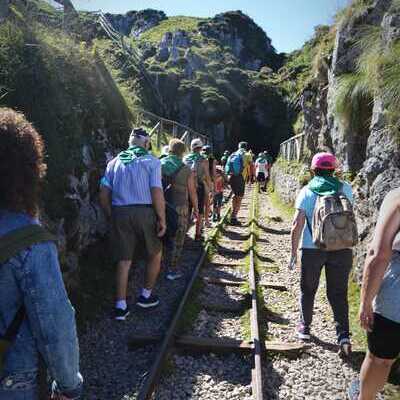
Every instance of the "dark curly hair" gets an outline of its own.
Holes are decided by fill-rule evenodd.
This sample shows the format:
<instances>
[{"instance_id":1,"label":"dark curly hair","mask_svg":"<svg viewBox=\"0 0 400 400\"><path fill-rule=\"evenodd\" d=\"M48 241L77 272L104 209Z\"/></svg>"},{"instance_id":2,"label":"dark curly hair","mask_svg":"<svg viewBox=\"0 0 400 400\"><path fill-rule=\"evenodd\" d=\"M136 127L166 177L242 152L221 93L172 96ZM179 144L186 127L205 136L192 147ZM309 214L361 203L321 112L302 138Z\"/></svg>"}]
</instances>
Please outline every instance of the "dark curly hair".
<instances>
[{"instance_id":1,"label":"dark curly hair","mask_svg":"<svg viewBox=\"0 0 400 400\"><path fill-rule=\"evenodd\" d=\"M26 212L33 216L37 215L38 209L38 199L40 184L46 172L46 166L44 162L44 144L42 138L30 123L26 119L23 114L8 108L0 108L0 207L10 210L20 212Z\"/></svg>"}]
</instances>

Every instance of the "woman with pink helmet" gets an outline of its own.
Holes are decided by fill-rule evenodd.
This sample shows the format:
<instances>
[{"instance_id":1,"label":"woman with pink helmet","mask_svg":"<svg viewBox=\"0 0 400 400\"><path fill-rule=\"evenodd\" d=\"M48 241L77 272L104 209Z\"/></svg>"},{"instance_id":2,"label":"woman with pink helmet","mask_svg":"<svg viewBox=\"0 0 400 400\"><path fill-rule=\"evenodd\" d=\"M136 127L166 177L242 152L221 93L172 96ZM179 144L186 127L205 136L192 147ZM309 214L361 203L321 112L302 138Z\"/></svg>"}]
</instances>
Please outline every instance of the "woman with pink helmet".
<instances>
[{"instance_id":1,"label":"woman with pink helmet","mask_svg":"<svg viewBox=\"0 0 400 400\"><path fill-rule=\"evenodd\" d=\"M347 292L349 276L352 266L353 257L351 248L342 248L332 251L315 240L317 228L314 212L322 204L319 199L328 197L332 199L341 199L348 202L348 207L352 208L353 196L351 185L338 179L334 174L339 162L333 154L324 152L316 154L312 159L311 168L313 179L300 191L295 204L296 211L291 232L291 255L289 267L293 269L297 262L298 249L301 249L300 271L301 275L300 290L300 320L297 330L298 337L302 340L311 340L311 326L313 315L314 298L318 288L322 268L325 267L327 290L327 296L333 311L338 343L340 347L341 354L347 356L351 352L348 307L348 296Z\"/></svg>"}]
</instances>

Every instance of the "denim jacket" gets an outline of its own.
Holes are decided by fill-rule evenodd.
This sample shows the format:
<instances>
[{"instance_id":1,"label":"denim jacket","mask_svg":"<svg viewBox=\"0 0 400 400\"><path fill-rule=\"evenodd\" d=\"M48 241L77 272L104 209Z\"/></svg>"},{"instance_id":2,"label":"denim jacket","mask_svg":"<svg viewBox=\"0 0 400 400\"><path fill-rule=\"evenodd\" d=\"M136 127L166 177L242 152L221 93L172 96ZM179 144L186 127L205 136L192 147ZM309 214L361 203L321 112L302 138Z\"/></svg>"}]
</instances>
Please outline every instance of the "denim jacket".
<instances>
[{"instance_id":1,"label":"denim jacket","mask_svg":"<svg viewBox=\"0 0 400 400\"><path fill-rule=\"evenodd\" d=\"M25 305L27 316L22 324L16 339L6 355L4 368L0 380L0 399L16 399L37 400L37 381L39 352L43 358L49 373L54 381L53 386L57 392L73 399L80 399L82 387L82 378L79 372L79 350L76 330L74 309L69 301L63 282L58 260L58 253L54 243L48 242L31 246L0 266L0 335L3 335L13 319L22 303ZM38 222L27 215L0 210L0 237L13 230Z\"/></svg>"}]
</instances>

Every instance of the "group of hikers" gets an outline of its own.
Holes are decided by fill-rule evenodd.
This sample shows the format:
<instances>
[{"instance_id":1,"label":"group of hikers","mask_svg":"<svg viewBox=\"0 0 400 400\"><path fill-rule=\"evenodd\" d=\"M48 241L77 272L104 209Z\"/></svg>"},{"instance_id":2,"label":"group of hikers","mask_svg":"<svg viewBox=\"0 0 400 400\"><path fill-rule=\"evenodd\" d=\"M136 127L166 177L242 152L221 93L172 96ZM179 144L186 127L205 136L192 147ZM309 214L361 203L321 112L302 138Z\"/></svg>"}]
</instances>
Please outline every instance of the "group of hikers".
<instances>
[{"instance_id":1,"label":"group of hikers","mask_svg":"<svg viewBox=\"0 0 400 400\"><path fill-rule=\"evenodd\" d=\"M39 366L44 365L53 381L51 388L52 398L60 400L80 399L82 395L83 379L79 371L79 351L74 312L63 283L55 240L42 226L39 220L40 193L46 170L43 139L23 115L10 109L0 109L0 400L37 400L39 396ZM146 309L157 306L160 300L153 292L163 262L168 280L179 279L183 274L180 264L184 241L191 221L195 223L195 240L201 240L203 226L219 220L225 187L229 184L233 192L231 224L240 225L238 215L247 184L258 180L260 190L266 190L272 162L268 153L252 154L246 142L239 143L238 149L230 154L226 152L218 163L210 148L199 139L192 140L187 156L185 143L173 138L159 159L150 153L151 140L144 128L135 128L130 135L128 148L109 161L100 185L100 202L110 223L110 247L116 265L116 296L113 318L124 321L130 313L127 297L128 276L133 261L137 261L138 251L144 251L146 263L144 284L136 300L136 306ZM349 357L351 353L347 286L353 262L352 247L357 243L357 229L353 209L354 200L351 186L340 178L337 159L331 153L317 153L311 163L312 180L299 192L295 206L296 210L291 233L291 250L289 269L300 272L300 322L296 332L300 340L310 340L315 296L323 266L326 274L327 296L333 311L339 348L342 357ZM387 380L390 369L400 352L400 304L398 300L400 285L400 190L393 190L384 200L365 263L361 294L360 321L368 336L368 348L359 379L351 384L348 395L351 400L373 400ZM298 263L299 248L302 256Z\"/></svg>"}]
</instances>

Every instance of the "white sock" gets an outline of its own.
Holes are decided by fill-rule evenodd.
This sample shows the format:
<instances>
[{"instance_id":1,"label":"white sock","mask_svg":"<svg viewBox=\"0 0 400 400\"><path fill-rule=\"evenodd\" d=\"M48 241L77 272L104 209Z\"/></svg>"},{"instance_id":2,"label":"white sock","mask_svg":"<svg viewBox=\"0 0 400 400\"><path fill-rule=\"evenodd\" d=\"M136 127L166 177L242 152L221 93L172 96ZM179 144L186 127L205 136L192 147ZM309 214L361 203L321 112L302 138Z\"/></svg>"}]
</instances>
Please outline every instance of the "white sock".
<instances>
[{"instance_id":1,"label":"white sock","mask_svg":"<svg viewBox=\"0 0 400 400\"><path fill-rule=\"evenodd\" d=\"M150 290L145 288L143 288L141 292L141 294L144 298L148 299L151 295L152 291L150 288Z\"/></svg>"},{"instance_id":2,"label":"white sock","mask_svg":"<svg viewBox=\"0 0 400 400\"><path fill-rule=\"evenodd\" d=\"M127 304L126 300L117 300L115 306L115 307L119 309L126 310L127 306Z\"/></svg>"}]
</instances>

